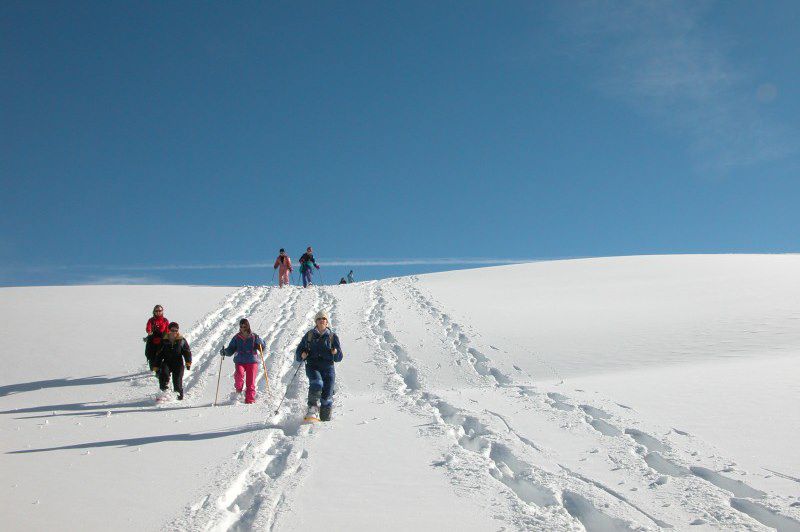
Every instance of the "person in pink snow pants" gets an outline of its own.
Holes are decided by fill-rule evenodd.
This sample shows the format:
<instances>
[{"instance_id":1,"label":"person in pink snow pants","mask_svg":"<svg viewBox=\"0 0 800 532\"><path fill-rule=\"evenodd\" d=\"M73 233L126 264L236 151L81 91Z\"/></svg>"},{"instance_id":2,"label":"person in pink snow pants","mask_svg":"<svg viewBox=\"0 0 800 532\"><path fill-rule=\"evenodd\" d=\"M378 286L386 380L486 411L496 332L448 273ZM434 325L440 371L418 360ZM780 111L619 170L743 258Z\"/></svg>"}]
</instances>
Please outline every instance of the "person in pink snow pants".
<instances>
[{"instance_id":1,"label":"person in pink snow pants","mask_svg":"<svg viewBox=\"0 0 800 532\"><path fill-rule=\"evenodd\" d=\"M289 275L293 271L290 257L286 255L285 251L282 247L274 264L274 269L278 269L279 279L279 287L290 284Z\"/></svg>"},{"instance_id":2,"label":"person in pink snow pants","mask_svg":"<svg viewBox=\"0 0 800 532\"><path fill-rule=\"evenodd\" d=\"M256 334L252 333L248 319L241 319L239 323L239 331L231 340L227 348L220 349L220 356L234 356L235 370L234 383L237 394L245 390L245 404L251 404L255 402L256 394L256 388L255 383L258 372L258 366L260 358L259 351L263 351L267 344Z\"/></svg>"}]
</instances>

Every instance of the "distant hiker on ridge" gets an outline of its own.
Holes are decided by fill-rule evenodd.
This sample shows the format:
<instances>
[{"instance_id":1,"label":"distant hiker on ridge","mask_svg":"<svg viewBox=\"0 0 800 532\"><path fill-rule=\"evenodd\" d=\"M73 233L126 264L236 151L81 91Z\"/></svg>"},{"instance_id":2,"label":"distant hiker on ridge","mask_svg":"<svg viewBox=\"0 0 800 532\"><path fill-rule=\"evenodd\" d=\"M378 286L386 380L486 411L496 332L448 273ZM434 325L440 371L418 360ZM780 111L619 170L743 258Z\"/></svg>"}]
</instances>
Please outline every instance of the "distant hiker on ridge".
<instances>
[{"instance_id":1,"label":"distant hiker on ridge","mask_svg":"<svg viewBox=\"0 0 800 532\"><path fill-rule=\"evenodd\" d=\"M347 276L347 282L348 284L356 282L355 281L353 273L353 270L350 270L349 274Z\"/></svg>"},{"instance_id":2,"label":"distant hiker on ridge","mask_svg":"<svg viewBox=\"0 0 800 532\"><path fill-rule=\"evenodd\" d=\"M190 369L192 361L192 356L188 342L179 334L179 324L172 321L169 325L169 331L166 337L162 339L159 350L154 357L155 369L158 375L161 392L166 392L170 378L172 377L173 390L178 393L177 400L184 400L183 381L184 368ZM165 400L167 394L163 394L158 400Z\"/></svg>"},{"instance_id":3,"label":"distant hiker on ridge","mask_svg":"<svg viewBox=\"0 0 800 532\"><path fill-rule=\"evenodd\" d=\"M285 251L282 247L274 265L274 269L278 269L279 279L279 287L290 284L289 274L293 271L290 257L286 255Z\"/></svg>"},{"instance_id":4,"label":"distant hiker on ridge","mask_svg":"<svg viewBox=\"0 0 800 532\"><path fill-rule=\"evenodd\" d=\"M315 327L308 331L297 347L295 353L296 361L306 361L305 371L309 381L308 408L305 421L329 421L331 417L335 379L335 373L334 362L342 362L343 356L338 337L329 327L328 314L324 311L319 311L315 317Z\"/></svg>"},{"instance_id":5,"label":"distant hiker on ridge","mask_svg":"<svg viewBox=\"0 0 800 532\"><path fill-rule=\"evenodd\" d=\"M249 321L243 318L239 323L240 330L231 340L228 347L220 349L220 355L224 357L234 355L234 361L236 368L234 377L235 391L235 399L239 397L243 390L246 382L245 403L250 404L255 402L256 390L255 382L258 371L258 360L266 346L265 342L256 334L251 332Z\"/></svg>"},{"instance_id":6,"label":"distant hiker on ridge","mask_svg":"<svg viewBox=\"0 0 800 532\"><path fill-rule=\"evenodd\" d=\"M313 284L312 279L313 274L311 268L312 264L318 271L320 266L316 264L313 254L312 246L309 246L306 251L301 257L299 261L301 266L300 269L302 277L303 287Z\"/></svg>"},{"instance_id":7,"label":"distant hiker on ridge","mask_svg":"<svg viewBox=\"0 0 800 532\"><path fill-rule=\"evenodd\" d=\"M168 329L169 321L164 316L164 311L162 305L155 305L152 312L153 316L146 322L146 330L147 336L143 339L146 343L145 354L150 370L154 372L154 365L153 360L157 352L160 348L162 338Z\"/></svg>"}]
</instances>

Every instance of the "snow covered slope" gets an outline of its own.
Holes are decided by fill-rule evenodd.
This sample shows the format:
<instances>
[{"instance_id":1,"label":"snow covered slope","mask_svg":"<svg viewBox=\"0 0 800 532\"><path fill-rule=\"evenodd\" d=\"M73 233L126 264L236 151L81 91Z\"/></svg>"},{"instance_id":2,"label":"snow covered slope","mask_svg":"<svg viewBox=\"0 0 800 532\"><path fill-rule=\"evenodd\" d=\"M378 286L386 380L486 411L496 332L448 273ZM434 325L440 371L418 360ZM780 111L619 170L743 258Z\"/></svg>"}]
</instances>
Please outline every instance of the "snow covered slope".
<instances>
[{"instance_id":1,"label":"snow covered slope","mask_svg":"<svg viewBox=\"0 0 800 532\"><path fill-rule=\"evenodd\" d=\"M800 330L800 258L791 256L669 256L559 261L455 272L323 288L244 287L236 290L176 287L168 298L139 287L1 289L0 296L4 371L0 377L1 503L6 529L237 530L375 530L660 530L800 530L800 465L795 447L800 435ZM328 309L346 357L338 367L334 421L315 425L301 424L307 380L292 359L293 349L319 309ZM185 379L188 397L182 403L152 404L156 383L144 370L140 327L155 302L165 304L169 318L181 321L196 358ZM230 398L233 364L227 358L222 365L221 406L212 407L220 362L215 352L243 315L268 342L269 387L260 373L257 404L245 406ZM84 290L90 290L91 312L73 310ZM39 330L43 339L24 339ZM288 398L274 414L284 392Z\"/></svg>"}]
</instances>

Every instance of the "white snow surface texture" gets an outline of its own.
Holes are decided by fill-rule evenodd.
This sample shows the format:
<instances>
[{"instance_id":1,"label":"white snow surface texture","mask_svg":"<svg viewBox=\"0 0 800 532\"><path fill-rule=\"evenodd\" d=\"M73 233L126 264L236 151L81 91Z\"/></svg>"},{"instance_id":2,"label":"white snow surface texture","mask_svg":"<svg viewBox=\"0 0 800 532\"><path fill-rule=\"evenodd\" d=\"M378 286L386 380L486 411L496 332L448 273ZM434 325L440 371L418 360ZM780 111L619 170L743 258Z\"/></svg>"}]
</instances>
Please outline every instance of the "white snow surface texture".
<instances>
[{"instance_id":1,"label":"white snow surface texture","mask_svg":"<svg viewBox=\"0 0 800 532\"><path fill-rule=\"evenodd\" d=\"M630 257L558 261L440 273L339 286L214 288L165 286L0 288L0 329L3 370L0 374L0 507L3 530L483 530L602 531L633 530L800 530L800 257L747 255ZM320 309L327 310L343 347L331 423L302 424L308 380L293 359L294 349ZM186 400L156 403L157 382L144 365L144 325L155 303L164 304L167 318L180 322L194 354L193 368L185 374ZM259 370L257 403L245 406L232 393L234 363L215 354L236 331L241 316L267 341L268 386ZM220 405L212 406L220 376Z\"/></svg>"}]
</instances>

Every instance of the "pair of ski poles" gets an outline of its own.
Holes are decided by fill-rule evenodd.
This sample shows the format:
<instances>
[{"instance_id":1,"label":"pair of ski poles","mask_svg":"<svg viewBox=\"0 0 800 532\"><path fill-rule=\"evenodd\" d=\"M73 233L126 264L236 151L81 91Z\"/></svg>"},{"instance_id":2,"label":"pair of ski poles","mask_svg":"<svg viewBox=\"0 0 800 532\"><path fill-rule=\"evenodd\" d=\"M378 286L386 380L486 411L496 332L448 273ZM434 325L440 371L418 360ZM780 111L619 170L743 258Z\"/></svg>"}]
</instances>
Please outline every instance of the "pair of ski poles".
<instances>
[{"instance_id":1,"label":"pair of ski poles","mask_svg":"<svg viewBox=\"0 0 800 532\"><path fill-rule=\"evenodd\" d=\"M299 371L300 367L302 367L304 361L301 361L287 386L287 387L279 404L274 413L277 414L279 409L286 397L288 393L289 388L294 381ZM218 380L216 388L215 399L213 406L217 406L222 367L223 361L225 357L221 356L220 362L220 366L218 374ZM260 351L262 360L262 365L264 369L265 376L265 380L268 387L268 379L265 365L263 356L263 352Z\"/></svg>"},{"instance_id":2,"label":"pair of ski poles","mask_svg":"<svg viewBox=\"0 0 800 532\"><path fill-rule=\"evenodd\" d=\"M263 350L259 348L258 351L260 355L262 362L262 367L264 372L265 380L265 386L268 390L269 385L269 381L266 366L264 357ZM218 400L219 386L221 377L222 365L225 357L223 354L220 359L220 367L218 373L218 380L215 395L215 400L213 406L216 406ZM223 347L221 350L225 348Z\"/></svg>"}]
</instances>

